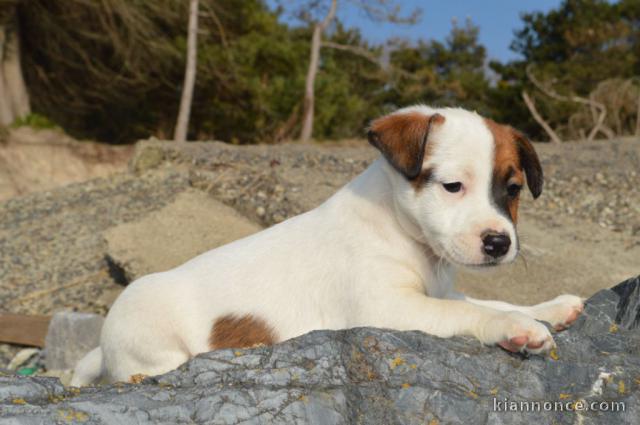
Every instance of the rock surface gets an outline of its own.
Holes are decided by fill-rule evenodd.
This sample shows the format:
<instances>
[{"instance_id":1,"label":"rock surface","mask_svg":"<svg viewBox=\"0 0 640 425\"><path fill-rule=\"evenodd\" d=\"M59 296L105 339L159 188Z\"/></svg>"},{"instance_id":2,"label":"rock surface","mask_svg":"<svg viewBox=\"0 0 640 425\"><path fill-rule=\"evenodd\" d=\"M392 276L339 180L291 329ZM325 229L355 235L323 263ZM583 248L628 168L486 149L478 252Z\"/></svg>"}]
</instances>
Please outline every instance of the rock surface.
<instances>
[{"instance_id":1,"label":"rock surface","mask_svg":"<svg viewBox=\"0 0 640 425\"><path fill-rule=\"evenodd\" d=\"M470 338L439 339L417 331L404 332L367 328L338 331L316 331L274 346L245 350L220 350L200 355L169 374L145 379L142 383L65 390L56 379L0 376L0 424L72 423L101 424L257 423L388 424L500 423L509 424L549 423L564 424L594 424L599 423L636 424L640 412L640 282L640 276L598 293L588 300L584 314L570 329L556 335L557 351L549 358L536 357L524 358L490 347L485 347ZM566 411L568 405L577 402L616 402L618 411ZM540 401L540 412L504 412L504 401ZM556 411L546 409L544 401L557 404Z\"/></svg>"}]
</instances>

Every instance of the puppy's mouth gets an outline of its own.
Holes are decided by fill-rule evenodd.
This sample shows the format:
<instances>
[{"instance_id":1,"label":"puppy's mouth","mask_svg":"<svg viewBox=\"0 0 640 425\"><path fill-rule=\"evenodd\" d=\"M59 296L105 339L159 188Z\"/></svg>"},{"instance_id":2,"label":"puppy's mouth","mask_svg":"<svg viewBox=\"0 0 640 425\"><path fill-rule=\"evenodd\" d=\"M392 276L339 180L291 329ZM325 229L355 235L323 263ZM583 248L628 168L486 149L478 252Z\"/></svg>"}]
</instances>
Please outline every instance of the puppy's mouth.
<instances>
[{"instance_id":1,"label":"puppy's mouth","mask_svg":"<svg viewBox=\"0 0 640 425\"><path fill-rule=\"evenodd\" d=\"M505 264L507 264L497 260L491 260L483 263L457 263L458 265L471 269L484 269L496 267Z\"/></svg>"}]
</instances>

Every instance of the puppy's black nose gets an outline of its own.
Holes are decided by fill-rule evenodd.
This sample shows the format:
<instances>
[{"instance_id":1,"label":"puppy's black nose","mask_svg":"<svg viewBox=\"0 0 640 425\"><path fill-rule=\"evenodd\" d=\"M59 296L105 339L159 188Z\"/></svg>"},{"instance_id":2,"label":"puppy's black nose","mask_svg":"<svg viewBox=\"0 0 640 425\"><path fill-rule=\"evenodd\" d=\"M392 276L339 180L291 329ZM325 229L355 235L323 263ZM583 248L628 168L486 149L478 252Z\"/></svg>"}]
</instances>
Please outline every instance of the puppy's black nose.
<instances>
[{"instance_id":1,"label":"puppy's black nose","mask_svg":"<svg viewBox=\"0 0 640 425\"><path fill-rule=\"evenodd\" d=\"M487 232L482 238L484 252L489 256L497 259L498 258L504 256L508 252L511 242L509 236L501 233Z\"/></svg>"}]
</instances>

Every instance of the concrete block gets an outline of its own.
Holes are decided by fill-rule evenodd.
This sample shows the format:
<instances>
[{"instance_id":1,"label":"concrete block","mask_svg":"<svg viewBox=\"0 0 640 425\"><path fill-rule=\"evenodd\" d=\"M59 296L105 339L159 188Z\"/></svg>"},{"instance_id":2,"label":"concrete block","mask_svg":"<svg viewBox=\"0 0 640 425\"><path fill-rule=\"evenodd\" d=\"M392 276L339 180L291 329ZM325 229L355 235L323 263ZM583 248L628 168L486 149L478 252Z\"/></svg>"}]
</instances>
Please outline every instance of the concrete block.
<instances>
[{"instance_id":1,"label":"concrete block","mask_svg":"<svg viewBox=\"0 0 640 425\"><path fill-rule=\"evenodd\" d=\"M107 253L114 270L120 270L122 283L130 282L144 275L168 270L185 262L206 251L249 235L261 230L260 226L252 222L230 207L217 201L205 193L198 191L187 191L177 196L174 201L160 210L152 212L138 220L118 225L105 232L105 238L108 244Z\"/></svg>"},{"instance_id":2,"label":"concrete block","mask_svg":"<svg viewBox=\"0 0 640 425\"><path fill-rule=\"evenodd\" d=\"M73 368L77 362L88 352L99 345L100 334L104 319L101 315L64 311L54 314L51 320L45 342L45 365L48 370L61 370Z\"/></svg>"}]
</instances>

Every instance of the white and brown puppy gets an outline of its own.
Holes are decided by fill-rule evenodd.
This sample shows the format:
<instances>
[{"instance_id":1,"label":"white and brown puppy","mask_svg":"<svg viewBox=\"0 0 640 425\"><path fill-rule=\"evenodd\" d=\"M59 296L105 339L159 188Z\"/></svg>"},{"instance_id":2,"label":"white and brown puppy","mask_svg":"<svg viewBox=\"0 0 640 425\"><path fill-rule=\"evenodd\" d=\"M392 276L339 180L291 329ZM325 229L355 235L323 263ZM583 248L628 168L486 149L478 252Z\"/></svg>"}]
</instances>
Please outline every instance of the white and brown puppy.
<instances>
[{"instance_id":1,"label":"white and brown puppy","mask_svg":"<svg viewBox=\"0 0 640 425\"><path fill-rule=\"evenodd\" d=\"M366 325L404 330L420 330L436 336L472 335L485 344L498 344L508 350L544 354L555 345L543 319L560 330L576 319L583 307L580 297L565 295L535 306L516 306L501 302L471 299L453 290L455 267L483 268L513 261L519 252L515 225L520 191L526 181L534 197L540 195L543 183L541 166L530 142L517 131L462 109L412 106L373 121L368 140L384 154L361 174L317 208L258 233L203 254L170 271L146 276L132 283L114 303L102 329L100 346L88 354L77 366L72 385L85 385L101 377L106 381L125 381L135 374L156 375L173 369L199 353L226 347L242 347L279 342L316 329L341 329Z\"/></svg>"}]
</instances>

